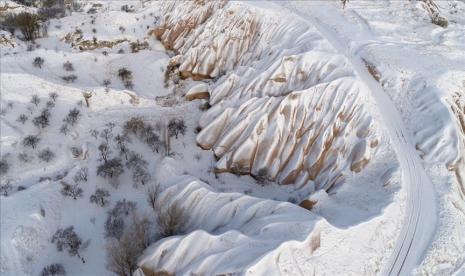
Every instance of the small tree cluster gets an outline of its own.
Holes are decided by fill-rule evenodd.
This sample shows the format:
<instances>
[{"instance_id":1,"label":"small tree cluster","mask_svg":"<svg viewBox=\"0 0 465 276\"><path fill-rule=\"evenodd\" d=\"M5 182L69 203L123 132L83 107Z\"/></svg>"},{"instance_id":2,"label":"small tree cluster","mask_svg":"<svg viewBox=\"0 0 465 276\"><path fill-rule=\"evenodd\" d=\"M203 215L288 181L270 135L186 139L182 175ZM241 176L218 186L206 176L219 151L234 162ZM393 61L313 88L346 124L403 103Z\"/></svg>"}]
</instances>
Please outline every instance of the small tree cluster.
<instances>
[{"instance_id":1,"label":"small tree cluster","mask_svg":"<svg viewBox=\"0 0 465 276\"><path fill-rule=\"evenodd\" d=\"M123 234L126 223L130 217L130 215L133 215L136 209L136 203L131 201L126 201L128 200L124 199L117 202L113 208L113 209L109 211L105 224L105 236L108 238L114 238L119 240Z\"/></svg>"},{"instance_id":2,"label":"small tree cluster","mask_svg":"<svg viewBox=\"0 0 465 276\"><path fill-rule=\"evenodd\" d=\"M61 193L62 195L71 197L75 200L77 200L78 197L82 197L83 191L82 189L78 187L78 184L72 185L64 181L61 181L62 189L61 188Z\"/></svg>"},{"instance_id":3,"label":"small tree cluster","mask_svg":"<svg viewBox=\"0 0 465 276\"><path fill-rule=\"evenodd\" d=\"M180 134L184 135L186 130L186 126L184 121L180 119L171 119L169 122L168 126L168 130L170 137L175 136L176 140L177 139L179 134Z\"/></svg>"},{"instance_id":4,"label":"small tree cluster","mask_svg":"<svg viewBox=\"0 0 465 276\"><path fill-rule=\"evenodd\" d=\"M80 256L80 251L86 247L83 243L81 239L76 233L73 226L70 226L64 229L59 228L52 237L51 243L56 244L57 250L61 252L62 251L67 250L70 256L76 256L76 255L80 258L83 263L85 263L85 259Z\"/></svg>"},{"instance_id":5,"label":"small tree cluster","mask_svg":"<svg viewBox=\"0 0 465 276\"><path fill-rule=\"evenodd\" d=\"M55 263L57 264L52 264L47 266L43 268L42 273L41 271L40 276L62 276L66 275L66 272L62 264L61 264Z\"/></svg>"},{"instance_id":6,"label":"small tree cluster","mask_svg":"<svg viewBox=\"0 0 465 276\"><path fill-rule=\"evenodd\" d=\"M144 250L150 243L150 236L149 232L150 224L146 218L139 218L134 212L132 215L132 219L129 226L124 231L119 239L110 239L107 244L107 268L117 274L125 276L132 276L134 271L137 269L137 260Z\"/></svg>"},{"instance_id":7,"label":"small tree cluster","mask_svg":"<svg viewBox=\"0 0 465 276\"><path fill-rule=\"evenodd\" d=\"M18 14L11 14L6 17L1 24L4 28L8 30L14 35L15 30L19 29L23 35L23 39L27 41L35 40L37 38L41 36L41 31L40 16L36 14L26 12L22 12Z\"/></svg>"},{"instance_id":8,"label":"small tree cluster","mask_svg":"<svg viewBox=\"0 0 465 276\"><path fill-rule=\"evenodd\" d=\"M40 138L36 135L29 135L25 137L22 142L23 146L27 147L31 147L31 148L35 149L40 140Z\"/></svg>"},{"instance_id":9,"label":"small tree cluster","mask_svg":"<svg viewBox=\"0 0 465 276\"><path fill-rule=\"evenodd\" d=\"M155 127L150 124L146 124L140 117L134 117L127 121L123 127L124 135L129 135L131 134L135 136L143 142L147 144L153 151L159 152L160 147L163 143L158 136L155 131Z\"/></svg>"},{"instance_id":10,"label":"small tree cluster","mask_svg":"<svg viewBox=\"0 0 465 276\"><path fill-rule=\"evenodd\" d=\"M102 189L97 189L94 194L91 195L89 199L91 203L94 203L101 207L103 207L107 205L109 201L107 198L110 197L110 194L108 190Z\"/></svg>"}]
</instances>

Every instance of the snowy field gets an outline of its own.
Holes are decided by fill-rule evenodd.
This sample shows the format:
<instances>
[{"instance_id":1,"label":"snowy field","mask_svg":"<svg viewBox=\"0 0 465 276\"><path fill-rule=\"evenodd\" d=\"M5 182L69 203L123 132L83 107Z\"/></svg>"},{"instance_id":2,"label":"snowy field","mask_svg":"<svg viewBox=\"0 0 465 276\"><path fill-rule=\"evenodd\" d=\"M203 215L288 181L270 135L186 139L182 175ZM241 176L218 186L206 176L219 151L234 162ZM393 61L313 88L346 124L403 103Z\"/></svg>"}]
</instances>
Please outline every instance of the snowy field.
<instances>
[{"instance_id":1,"label":"snowy field","mask_svg":"<svg viewBox=\"0 0 465 276\"><path fill-rule=\"evenodd\" d=\"M447 27L433 24L423 1L348 1L343 9L342 1L88 1L68 10L65 16L47 20L47 34L36 38L34 43L24 40L20 31L0 30L0 123L1 183L0 206L0 275L64 275L121 275L465 275L465 3L457 0L437 1L437 12L448 21ZM2 0L0 4L0 19L23 12L38 13L40 9Z\"/></svg>"}]
</instances>

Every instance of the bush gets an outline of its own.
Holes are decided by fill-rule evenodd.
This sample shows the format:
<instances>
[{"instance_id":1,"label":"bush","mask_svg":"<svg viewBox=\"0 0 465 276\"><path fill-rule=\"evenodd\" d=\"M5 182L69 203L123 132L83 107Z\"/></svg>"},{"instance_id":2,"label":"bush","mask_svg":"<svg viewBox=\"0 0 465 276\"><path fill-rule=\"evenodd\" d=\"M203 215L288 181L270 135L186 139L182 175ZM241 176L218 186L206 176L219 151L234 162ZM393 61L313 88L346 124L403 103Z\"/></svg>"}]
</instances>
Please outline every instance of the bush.
<instances>
[{"instance_id":1,"label":"bush","mask_svg":"<svg viewBox=\"0 0 465 276\"><path fill-rule=\"evenodd\" d=\"M49 92L49 97L52 101L56 102L57 97L58 99L58 94L55 92L51 92L50 94Z\"/></svg>"},{"instance_id":2,"label":"bush","mask_svg":"<svg viewBox=\"0 0 465 276\"><path fill-rule=\"evenodd\" d=\"M97 171L97 175L101 176L105 178L115 178L122 174L124 171L122 163L122 160L119 158L113 158L102 164L98 166Z\"/></svg>"},{"instance_id":3,"label":"bush","mask_svg":"<svg viewBox=\"0 0 465 276\"><path fill-rule=\"evenodd\" d=\"M66 83L74 82L77 78L77 76L73 74L70 75L61 77Z\"/></svg>"},{"instance_id":4,"label":"bush","mask_svg":"<svg viewBox=\"0 0 465 276\"><path fill-rule=\"evenodd\" d=\"M55 155L49 148L43 150L39 153L38 157L42 160L46 162L48 162L52 160L55 156Z\"/></svg>"},{"instance_id":5,"label":"bush","mask_svg":"<svg viewBox=\"0 0 465 276\"><path fill-rule=\"evenodd\" d=\"M33 94L35 95L32 95L31 100L30 102L34 104L36 106L38 106L41 100L40 99L37 94Z\"/></svg>"},{"instance_id":6,"label":"bush","mask_svg":"<svg viewBox=\"0 0 465 276\"><path fill-rule=\"evenodd\" d=\"M6 174L9 170L9 166L10 167L8 162L7 161L7 160L2 158L0 161L0 174L2 175Z\"/></svg>"},{"instance_id":7,"label":"bush","mask_svg":"<svg viewBox=\"0 0 465 276\"><path fill-rule=\"evenodd\" d=\"M158 213L157 220L158 225L160 230L160 235L163 237L167 237L175 235L183 234L187 228L186 226L188 222L188 217L187 213L185 209L179 206L178 202L175 202L166 207Z\"/></svg>"},{"instance_id":8,"label":"bush","mask_svg":"<svg viewBox=\"0 0 465 276\"><path fill-rule=\"evenodd\" d=\"M85 260L79 254L80 250L84 247L81 238L75 233L73 225L63 229L59 228L52 237L51 243L56 243L57 250L60 251L67 250L70 256L77 256L81 259L84 264Z\"/></svg>"},{"instance_id":9,"label":"bush","mask_svg":"<svg viewBox=\"0 0 465 276\"><path fill-rule=\"evenodd\" d=\"M88 168L84 167L86 168L80 168L76 173L73 178L73 180L77 183L83 182L87 182L88 178Z\"/></svg>"},{"instance_id":10,"label":"bush","mask_svg":"<svg viewBox=\"0 0 465 276\"><path fill-rule=\"evenodd\" d=\"M10 183L8 182L0 186L0 194L4 196L9 196L13 188L12 187Z\"/></svg>"},{"instance_id":11,"label":"bush","mask_svg":"<svg viewBox=\"0 0 465 276\"><path fill-rule=\"evenodd\" d=\"M31 147L31 148L35 149L40 140L40 138L36 135L29 135L25 137L22 142L23 146L27 147Z\"/></svg>"},{"instance_id":12,"label":"bush","mask_svg":"<svg viewBox=\"0 0 465 276\"><path fill-rule=\"evenodd\" d=\"M79 109L75 108L74 108L70 110L68 114L63 121L73 126L76 124L80 116L81 116L80 111Z\"/></svg>"},{"instance_id":13,"label":"bush","mask_svg":"<svg viewBox=\"0 0 465 276\"><path fill-rule=\"evenodd\" d=\"M41 271L40 276L61 276L66 275L65 269L64 268L62 264L52 264L43 268L42 273Z\"/></svg>"},{"instance_id":14,"label":"bush","mask_svg":"<svg viewBox=\"0 0 465 276\"><path fill-rule=\"evenodd\" d=\"M77 200L78 197L82 197L83 191L82 189L78 187L78 184L72 185L67 183L63 181L61 181L62 189L61 188L61 193L62 195L71 197L75 200Z\"/></svg>"},{"instance_id":15,"label":"bush","mask_svg":"<svg viewBox=\"0 0 465 276\"><path fill-rule=\"evenodd\" d=\"M257 173L254 177L258 184L264 185L268 179L269 175L268 170L267 168L260 168Z\"/></svg>"},{"instance_id":16,"label":"bush","mask_svg":"<svg viewBox=\"0 0 465 276\"><path fill-rule=\"evenodd\" d=\"M177 139L179 134L185 135L186 127L184 121L180 119L171 119L169 122L168 126L168 130L170 137L175 136L176 140Z\"/></svg>"},{"instance_id":17,"label":"bush","mask_svg":"<svg viewBox=\"0 0 465 276\"><path fill-rule=\"evenodd\" d=\"M68 61L64 63L63 66L63 67L65 71L74 71L74 69L73 64L69 61Z\"/></svg>"},{"instance_id":18,"label":"bush","mask_svg":"<svg viewBox=\"0 0 465 276\"><path fill-rule=\"evenodd\" d=\"M44 128L48 126L50 122L49 120L50 116L51 115L49 110L46 108L42 110L40 115L34 118L32 121L35 126L39 128Z\"/></svg>"},{"instance_id":19,"label":"bush","mask_svg":"<svg viewBox=\"0 0 465 276\"><path fill-rule=\"evenodd\" d=\"M44 59L40 57L36 57L33 61L33 63L32 63L34 67L42 68L42 66L44 63Z\"/></svg>"},{"instance_id":20,"label":"bush","mask_svg":"<svg viewBox=\"0 0 465 276\"><path fill-rule=\"evenodd\" d=\"M91 195L90 198L89 197L91 203L94 203L101 207L103 207L109 203L108 199L106 198L110 196L110 194L108 190L101 189L97 189L94 194Z\"/></svg>"}]
</instances>

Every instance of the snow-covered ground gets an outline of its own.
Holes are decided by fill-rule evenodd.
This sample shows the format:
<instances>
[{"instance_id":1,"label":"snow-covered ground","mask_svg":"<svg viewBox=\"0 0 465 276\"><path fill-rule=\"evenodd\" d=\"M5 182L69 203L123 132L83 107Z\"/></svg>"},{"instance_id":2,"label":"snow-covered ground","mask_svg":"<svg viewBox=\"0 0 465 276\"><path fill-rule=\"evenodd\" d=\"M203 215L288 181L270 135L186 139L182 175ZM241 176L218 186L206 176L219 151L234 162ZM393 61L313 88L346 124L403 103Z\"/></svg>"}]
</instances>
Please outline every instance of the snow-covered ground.
<instances>
[{"instance_id":1,"label":"snow-covered ground","mask_svg":"<svg viewBox=\"0 0 465 276\"><path fill-rule=\"evenodd\" d=\"M451 0L438 2L441 14L450 22L446 29L433 24L419 1L349 1L344 9L339 1L254 2L198 1L181 2L155 1L83 1L83 10L49 22L47 37L37 39L34 47L2 31L0 78L1 100L1 157L10 167L0 180L8 195L0 195L1 244L0 275L39 275L45 266L60 262L68 275L115 275L107 268L110 238L106 234L105 222L116 203L124 199L135 203L138 216L150 220L149 243L137 260L138 274L160 271L181 275L247 274L252 275L465 275L465 2ZM124 164L127 159L114 137L126 133L124 126L131 118L141 118L158 136L160 143L150 146L132 133L124 145L147 161L144 166L150 176L142 183L135 183L134 170ZM160 186L162 207L178 205L185 211L180 232L162 239L158 218L163 207L153 211L147 199L149 189ZM72 226L85 245L76 257L58 249L51 239L57 229ZM124 172L118 177L109 179L96 174L103 161L100 147L108 130L109 158L122 158ZM185 121L186 133L169 138L170 154L166 153L167 138L166 127L172 118ZM109 190L108 203L101 207L88 200L97 189ZM63 181L82 188L82 196L75 198L62 196ZM49 124L42 129L32 123L45 107L50 113ZM117 74L122 67L131 71L133 87L126 86ZM63 122L72 108L80 112L76 124ZM41 138L34 149L22 143L29 134ZM1 0L0 6L16 7L2 12L32 10ZM56 155L48 162L37 156L47 148ZM85 167L88 171L87 181L77 181L74 176ZM42 67L32 66L36 56L44 60ZM122 12L121 5L132 5L133 12ZM76 75L74 82L65 82L63 76ZM65 62L71 62L73 70L65 71ZM22 123L18 119L22 113L28 118ZM131 51L136 42L142 50Z\"/></svg>"}]
</instances>

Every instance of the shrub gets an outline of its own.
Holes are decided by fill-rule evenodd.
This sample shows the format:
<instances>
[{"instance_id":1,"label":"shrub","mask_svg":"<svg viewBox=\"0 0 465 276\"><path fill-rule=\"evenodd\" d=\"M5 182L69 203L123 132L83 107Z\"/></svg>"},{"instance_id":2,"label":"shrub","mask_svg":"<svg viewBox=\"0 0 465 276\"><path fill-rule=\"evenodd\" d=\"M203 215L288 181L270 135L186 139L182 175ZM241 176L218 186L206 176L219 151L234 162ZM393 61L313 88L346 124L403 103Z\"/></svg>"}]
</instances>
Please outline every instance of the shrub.
<instances>
[{"instance_id":1,"label":"shrub","mask_svg":"<svg viewBox=\"0 0 465 276\"><path fill-rule=\"evenodd\" d=\"M49 92L49 97L52 101L56 102L57 97L58 99L58 94L55 92L51 92L50 94Z\"/></svg>"},{"instance_id":2,"label":"shrub","mask_svg":"<svg viewBox=\"0 0 465 276\"><path fill-rule=\"evenodd\" d=\"M77 200L78 197L82 197L83 191L82 189L78 187L78 184L72 185L67 183L63 181L61 181L62 189L61 188L61 193L62 195L71 197L75 200Z\"/></svg>"},{"instance_id":3,"label":"shrub","mask_svg":"<svg viewBox=\"0 0 465 276\"><path fill-rule=\"evenodd\" d=\"M44 59L40 57L36 57L33 61L33 66L35 67L42 68L42 66L44 63Z\"/></svg>"},{"instance_id":4,"label":"shrub","mask_svg":"<svg viewBox=\"0 0 465 276\"><path fill-rule=\"evenodd\" d=\"M63 65L64 70L67 71L74 71L74 67L72 63L70 61L66 61Z\"/></svg>"},{"instance_id":5,"label":"shrub","mask_svg":"<svg viewBox=\"0 0 465 276\"><path fill-rule=\"evenodd\" d=\"M63 121L73 126L77 123L78 120L81 115L79 110L80 109L74 108L70 110L68 114Z\"/></svg>"},{"instance_id":6,"label":"shrub","mask_svg":"<svg viewBox=\"0 0 465 276\"><path fill-rule=\"evenodd\" d=\"M40 115L34 118L32 121L35 126L39 128L44 128L48 126L50 122L49 120L50 116L51 115L49 110L46 108L42 110Z\"/></svg>"},{"instance_id":7,"label":"shrub","mask_svg":"<svg viewBox=\"0 0 465 276\"><path fill-rule=\"evenodd\" d=\"M91 203L94 203L101 207L103 207L108 204L109 201L108 201L107 197L111 196L110 195L109 191L104 189L97 189L94 194L91 195L90 198L89 197Z\"/></svg>"},{"instance_id":8,"label":"shrub","mask_svg":"<svg viewBox=\"0 0 465 276\"><path fill-rule=\"evenodd\" d=\"M186 210L180 206L177 202L173 202L167 207L159 211L157 218L157 222L160 229L160 235L163 237L167 237L175 235L183 234L186 230L186 226L188 222L188 216Z\"/></svg>"},{"instance_id":9,"label":"shrub","mask_svg":"<svg viewBox=\"0 0 465 276\"><path fill-rule=\"evenodd\" d=\"M83 263L85 263L84 259L79 254L80 250L84 247L81 238L75 233L73 225L63 229L59 228L52 237L51 243L56 244L57 250L60 251L67 250L70 256L77 256L81 259Z\"/></svg>"},{"instance_id":10,"label":"shrub","mask_svg":"<svg viewBox=\"0 0 465 276\"><path fill-rule=\"evenodd\" d=\"M83 152L82 148L76 147L71 147L71 149L70 150L74 158L77 158L81 156ZM81 168L80 170L82 170L84 169L86 174L87 174L87 168ZM85 176L85 178L86 176L85 181L87 181L87 175ZM76 178L75 180L74 178L75 182L79 182L80 181L76 181ZM80 176L78 177L82 177L84 176ZM80 173L79 171L77 174Z\"/></svg>"},{"instance_id":11,"label":"shrub","mask_svg":"<svg viewBox=\"0 0 465 276\"><path fill-rule=\"evenodd\" d=\"M48 162L52 160L55 156L55 155L49 148L43 150L39 153L38 157L42 160L46 162Z\"/></svg>"},{"instance_id":12,"label":"shrub","mask_svg":"<svg viewBox=\"0 0 465 276\"><path fill-rule=\"evenodd\" d=\"M46 107L47 109L51 109L51 108L55 107L55 102L51 100L50 100L46 102Z\"/></svg>"},{"instance_id":13,"label":"shrub","mask_svg":"<svg viewBox=\"0 0 465 276\"><path fill-rule=\"evenodd\" d=\"M22 114L18 117L17 121L23 123L21 124L26 124L24 123L28 120L28 116L24 115L26 114Z\"/></svg>"},{"instance_id":14,"label":"shrub","mask_svg":"<svg viewBox=\"0 0 465 276\"><path fill-rule=\"evenodd\" d=\"M40 102L40 99L37 94L33 94L35 95L32 95L31 100L30 102L34 104L36 106L38 106Z\"/></svg>"},{"instance_id":15,"label":"shrub","mask_svg":"<svg viewBox=\"0 0 465 276\"><path fill-rule=\"evenodd\" d=\"M84 167L85 168L80 168L76 173L73 178L73 180L77 183L83 182L87 182L88 178L88 168Z\"/></svg>"},{"instance_id":16,"label":"shrub","mask_svg":"<svg viewBox=\"0 0 465 276\"><path fill-rule=\"evenodd\" d=\"M103 86L104 86L108 88L111 83L111 80L110 79L107 79L103 80Z\"/></svg>"},{"instance_id":17,"label":"shrub","mask_svg":"<svg viewBox=\"0 0 465 276\"><path fill-rule=\"evenodd\" d=\"M9 196L12 190L12 187L10 183L8 182L0 186L0 194L4 196Z\"/></svg>"},{"instance_id":18,"label":"shrub","mask_svg":"<svg viewBox=\"0 0 465 276\"><path fill-rule=\"evenodd\" d=\"M65 269L64 268L62 264L52 264L43 268L42 273L41 271L40 276L61 276L66 275Z\"/></svg>"},{"instance_id":19,"label":"shrub","mask_svg":"<svg viewBox=\"0 0 465 276\"><path fill-rule=\"evenodd\" d=\"M74 82L77 78L77 76L73 74L70 75L61 77L66 83Z\"/></svg>"},{"instance_id":20,"label":"shrub","mask_svg":"<svg viewBox=\"0 0 465 276\"><path fill-rule=\"evenodd\" d=\"M121 80L124 83L125 87L131 85L132 85L132 72L129 70L125 68L120 68L118 71L118 76Z\"/></svg>"},{"instance_id":21,"label":"shrub","mask_svg":"<svg viewBox=\"0 0 465 276\"><path fill-rule=\"evenodd\" d=\"M113 158L102 164L98 166L97 171L97 175L101 176L105 178L115 178L122 174L124 171L121 159L119 158Z\"/></svg>"},{"instance_id":22,"label":"shrub","mask_svg":"<svg viewBox=\"0 0 465 276\"><path fill-rule=\"evenodd\" d=\"M264 185L268 179L269 175L268 170L267 168L261 168L261 170L260 168L255 176L254 176L257 183Z\"/></svg>"},{"instance_id":23,"label":"shrub","mask_svg":"<svg viewBox=\"0 0 465 276\"><path fill-rule=\"evenodd\" d=\"M2 175L6 174L9 170L10 167L9 164L6 159L2 158L0 161L0 174Z\"/></svg>"},{"instance_id":24,"label":"shrub","mask_svg":"<svg viewBox=\"0 0 465 276\"><path fill-rule=\"evenodd\" d=\"M36 135L29 135L25 137L22 142L23 146L27 147L31 147L31 148L35 149L37 145L40 140L40 138Z\"/></svg>"},{"instance_id":25,"label":"shrub","mask_svg":"<svg viewBox=\"0 0 465 276\"><path fill-rule=\"evenodd\" d=\"M186 127L184 121L180 119L171 119L169 122L168 126L168 130L170 137L175 136L176 140L177 139L179 134L185 135Z\"/></svg>"},{"instance_id":26,"label":"shrub","mask_svg":"<svg viewBox=\"0 0 465 276\"><path fill-rule=\"evenodd\" d=\"M60 133L62 133L66 135L68 134L70 130L68 124L63 124L60 128Z\"/></svg>"}]
</instances>

